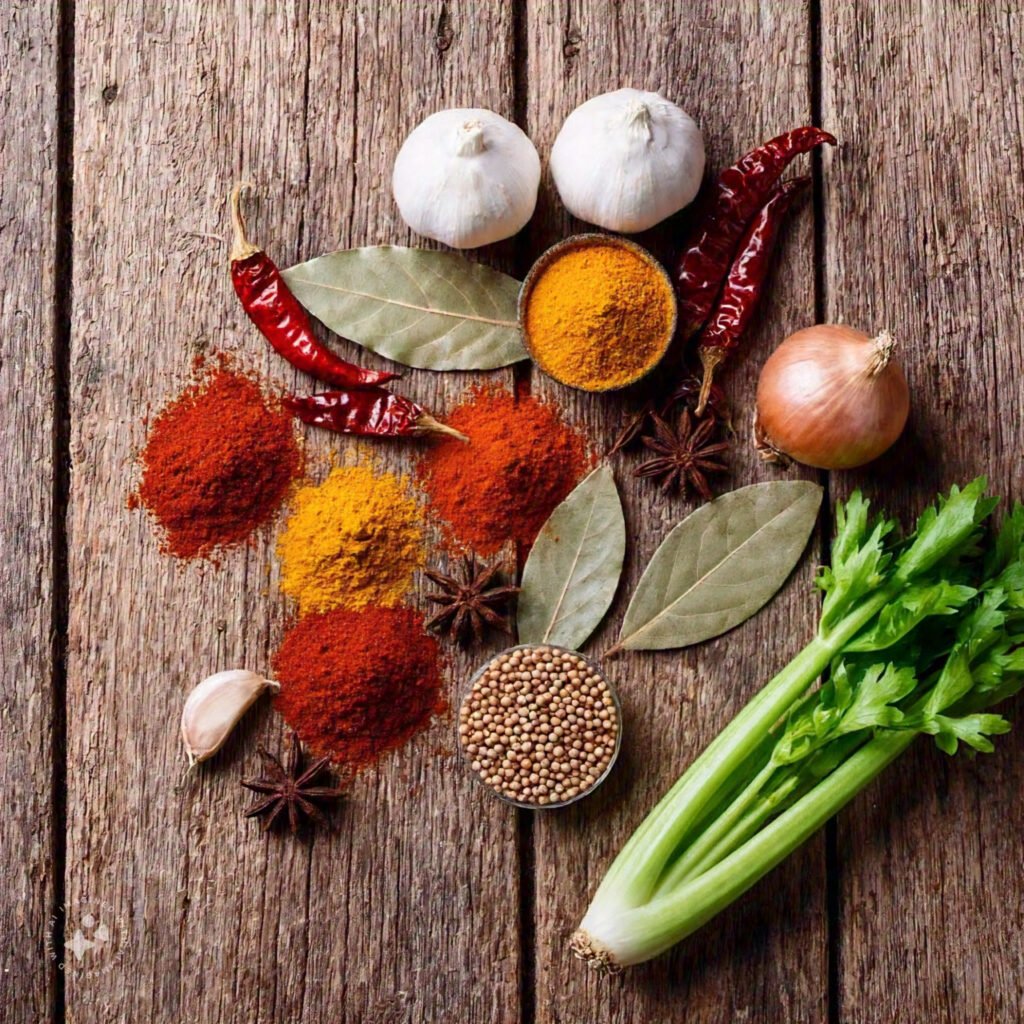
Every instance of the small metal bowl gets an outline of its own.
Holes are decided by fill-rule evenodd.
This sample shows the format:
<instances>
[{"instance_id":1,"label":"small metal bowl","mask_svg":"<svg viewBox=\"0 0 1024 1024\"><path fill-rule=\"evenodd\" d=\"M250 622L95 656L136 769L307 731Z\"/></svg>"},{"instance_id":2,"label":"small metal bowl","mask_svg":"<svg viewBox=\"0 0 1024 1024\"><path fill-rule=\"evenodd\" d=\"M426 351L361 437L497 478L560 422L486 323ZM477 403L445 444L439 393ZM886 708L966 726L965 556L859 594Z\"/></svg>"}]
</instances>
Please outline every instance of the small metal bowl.
<instances>
[{"instance_id":1,"label":"small metal bowl","mask_svg":"<svg viewBox=\"0 0 1024 1024\"><path fill-rule=\"evenodd\" d=\"M521 286L518 302L518 318L525 346L535 364L546 374L566 386L589 393L600 393L622 389L638 382L651 373L664 357L674 337L678 319L678 308L674 285L664 266L648 251L632 241L614 235L589 232L571 236L551 246L534 263ZM636 255L662 278L672 304L672 317L661 348L649 364L636 375L628 380L608 387L584 387L560 379L546 367L533 346L527 327L527 310L531 294L538 280L555 260L569 250L598 246L616 246Z\"/></svg>"},{"instance_id":2,"label":"small metal bowl","mask_svg":"<svg viewBox=\"0 0 1024 1024\"><path fill-rule=\"evenodd\" d=\"M623 727L621 705L616 689L602 669L592 660L579 652L558 645L542 643L538 644L517 644L495 654L485 662L473 673L460 706L460 714L456 720L456 742L463 762L475 781L497 799L509 805L529 810L544 811L566 807L594 793L610 774L618 758L621 747ZM539 804L516 800L501 793L485 782L472 767L471 758L465 751L458 729L461 710L477 682L494 661L518 650L532 650L547 649L558 652L571 654L579 659L598 675L607 687L612 699L617 721L615 745L608 763L592 785L587 789L566 800L545 804Z\"/></svg>"}]
</instances>

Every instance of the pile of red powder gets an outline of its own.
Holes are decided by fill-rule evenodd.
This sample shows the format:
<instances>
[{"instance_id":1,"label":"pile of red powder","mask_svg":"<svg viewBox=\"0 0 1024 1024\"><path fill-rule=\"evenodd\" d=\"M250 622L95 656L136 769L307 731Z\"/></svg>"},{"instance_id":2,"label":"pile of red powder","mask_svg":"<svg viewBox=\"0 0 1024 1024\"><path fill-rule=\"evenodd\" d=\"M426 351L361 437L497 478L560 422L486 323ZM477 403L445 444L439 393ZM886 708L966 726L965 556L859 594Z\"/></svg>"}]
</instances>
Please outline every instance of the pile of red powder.
<instances>
[{"instance_id":1,"label":"pile of red powder","mask_svg":"<svg viewBox=\"0 0 1024 1024\"><path fill-rule=\"evenodd\" d=\"M445 709L436 640L424 632L422 614L407 608L389 609L373 607L357 612L338 609L301 618L287 633L273 660L274 677L281 687L274 704L288 725L313 752L356 771L372 763L384 752L399 746L427 725L433 716Z\"/></svg>"},{"instance_id":2,"label":"pile of red powder","mask_svg":"<svg viewBox=\"0 0 1024 1024\"><path fill-rule=\"evenodd\" d=\"M446 423L470 437L469 445L448 437L435 442L420 463L420 479L432 508L447 524L451 539L484 555L495 553L507 538L530 545L555 507L568 495L589 465L584 438L564 423L552 407L528 394L518 395L487 386L472 388L466 400L446 417Z\"/></svg>"},{"instance_id":3,"label":"pile of red powder","mask_svg":"<svg viewBox=\"0 0 1024 1024\"><path fill-rule=\"evenodd\" d=\"M303 465L289 413L264 395L256 381L231 369L223 360L203 372L201 378L161 411L154 421L140 459L144 470L137 494L128 499L131 506L143 504L163 529L162 550L179 557L209 556L217 549L241 542L275 513Z\"/></svg>"}]
</instances>

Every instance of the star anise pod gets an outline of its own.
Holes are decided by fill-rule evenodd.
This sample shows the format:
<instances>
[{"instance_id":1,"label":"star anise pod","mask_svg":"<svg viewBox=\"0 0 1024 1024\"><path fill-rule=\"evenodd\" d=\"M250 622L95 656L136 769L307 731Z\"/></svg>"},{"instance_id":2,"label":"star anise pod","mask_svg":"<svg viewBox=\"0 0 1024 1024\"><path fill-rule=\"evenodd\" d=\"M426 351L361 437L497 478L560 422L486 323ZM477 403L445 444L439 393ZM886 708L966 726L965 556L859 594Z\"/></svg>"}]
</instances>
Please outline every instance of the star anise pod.
<instances>
[{"instance_id":1,"label":"star anise pod","mask_svg":"<svg viewBox=\"0 0 1024 1024\"><path fill-rule=\"evenodd\" d=\"M656 456L642 463L635 473L639 477L659 479L663 492L678 487L685 493L690 487L706 501L714 498L706 477L710 474L726 472L727 467L716 457L728 450L728 444L723 442L709 443L717 425L715 417L710 415L696 422L687 407L679 417L678 426L674 429L660 416L652 414L651 418L654 428L654 436L644 436L641 441Z\"/></svg>"},{"instance_id":2,"label":"star anise pod","mask_svg":"<svg viewBox=\"0 0 1024 1024\"><path fill-rule=\"evenodd\" d=\"M652 400L647 401L624 425L606 452L607 458L633 445L648 428L652 416L656 413L664 420L669 419L675 407L681 404L691 409L695 408L701 388L701 378L693 374L684 375L669 396L659 404ZM722 422L729 432L733 432L729 409L724 393L718 385L712 385L707 408L711 416Z\"/></svg>"},{"instance_id":3,"label":"star anise pod","mask_svg":"<svg viewBox=\"0 0 1024 1024\"><path fill-rule=\"evenodd\" d=\"M628 420L606 452L606 456L610 457L628 447L640 436L647 426L648 420L654 409L653 402L648 401L635 415Z\"/></svg>"},{"instance_id":4,"label":"star anise pod","mask_svg":"<svg viewBox=\"0 0 1024 1024\"><path fill-rule=\"evenodd\" d=\"M510 597L518 593L520 588L512 585L492 586L500 572L500 566L479 567L474 557L465 557L463 575L461 579L430 569L425 570L425 575L441 589L441 593L427 594L426 599L442 607L424 623L428 629L440 632L446 632L462 646L467 646L472 639L478 644L482 642L487 626L491 626L508 634L512 632L506 617L497 610L506 606Z\"/></svg>"},{"instance_id":5,"label":"star anise pod","mask_svg":"<svg viewBox=\"0 0 1024 1024\"><path fill-rule=\"evenodd\" d=\"M291 833L296 833L303 818L325 827L330 823L315 801L339 799L343 794L342 788L310 785L328 766L330 758L320 758L304 769L301 742L296 734L292 733L287 768L279 758L272 755L263 747L257 749L263 762L264 776L242 780L242 786L265 796L245 812L245 817L266 816L262 826L263 831L268 831L282 813L286 813Z\"/></svg>"}]
</instances>

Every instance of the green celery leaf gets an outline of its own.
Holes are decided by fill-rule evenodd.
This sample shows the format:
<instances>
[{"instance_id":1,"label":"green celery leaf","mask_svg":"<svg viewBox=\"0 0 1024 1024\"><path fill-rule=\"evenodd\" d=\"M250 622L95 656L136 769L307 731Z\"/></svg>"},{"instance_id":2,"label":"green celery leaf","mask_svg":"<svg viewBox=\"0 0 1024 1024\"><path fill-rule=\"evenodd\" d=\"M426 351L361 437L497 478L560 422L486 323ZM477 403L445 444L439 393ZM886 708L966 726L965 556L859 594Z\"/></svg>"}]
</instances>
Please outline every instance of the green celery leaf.
<instances>
[{"instance_id":1,"label":"green celery leaf","mask_svg":"<svg viewBox=\"0 0 1024 1024\"><path fill-rule=\"evenodd\" d=\"M925 707L925 713L936 714L950 707L969 693L974 685L969 655L965 648L958 645L949 656L936 684L929 695Z\"/></svg>"},{"instance_id":2,"label":"green celery leaf","mask_svg":"<svg viewBox=\"0 0 1024 1024\"><path fill-rule=\"evenodd\" d=\"M982 710L1017 694L1024 688L1024 645L1024 637L1018 636L1004 641L987 653L986 658L972 669L975 686L966 699L959 705L957 710L969 711Z\"/></svg>"},{"instance_id":3,"label":"green celery leaf","mask_svg":"<svg viewBox=\"0 0 1024 1024\"><path fill-rule=\"evenodd\" d=\"M892 603L880 612L874 625L858 635L846 648L846 652L868 652L884 650L901 640L923 621L932 616L952 615L969 602L977 593L973 588L949 583L943 579L936 583L910 586Z\"/></svg>"},{"instance_id":4,"label":"green celery leaf","mask_svg":"<svg viewBox=\"0 0 1024 1024\"><path fill-rule=\"evenodd\" d=\"M1006 601L1006 592L1000 589L993 589L984 593L978 603L962 621L957 631L958 641L969 649L972 659L1006 634L1007 614L1003 606Z\"/></svg>"},{"instance_id":5,"label":"green celery leaf","mask_svg":"<svg viewBox=\"0 0 1024 1024\"><path fill-rule=\"evenodd\" d=\"M868 668L854 686L854 701L836 726L835 735L841 735L871 728L889 728L897 726L903 718L903 713L893 705L911 693L917 687L917 676L911 667L898 668L890 664L876 664Z\"/></svg>"},{"instance_id":6,"label":"green celery leaf","mask_svg":"<svg viewBox=\"0 0 1024 1024\"><path fill-rule=\"evenodd\" d=\"M936 743L942 751L953 756L957 751L959 742L963 742L978 752L989 753L994 752L994 745L987 737L1009 733L1011 725L1003 716L995 714L970 714L958 718L941 715L930 716L923 726L923 731L934 736Z\"/></svg>"},{"instance_id":7,"label":"green celery leaf","mask_svg":"<svg viewBox=\"0 0 1024 1024\"><path fill-rule=\"evenodd\" d=\"M815 582L826 593L821 620L822 629L826 630L842 618L852 605L882 584L891 556L884 548L886 539L896 526L895 521L879 518L872 525L868 519L869 502L856 490L846 503L836 505L837 531L832 548L832 565L821 569Z\"/></svg>"},{"instance_id":8,"label":"green celery leaf","mask_svg":"<svg viewBox=\"0 0 1024 1024\"><path fill-rule=\"evenodd\" d=\"M899 578L908 581L918 579L941 562L974 551L980 535L978 526L994 509L999 499L985 498L987 478L979 477L961 489L954 484L947 497L941 497L919 517L913 540L899 557L896 568Z\"/></svg>"},{"instance_id":9,"label":"green celery leaf","mask_svg":"<svg viewBox=\"0 0 1024 1024\"><path fill-rule=\"evenodd\" d=\"M794 764L815 754L838 737L871 729L899 727L903 721L903 713L895 704L913 692L919 682L912 667L880 663L850 666L845 662L840 662L833 667L829 682L797 703L787 718L785 729L773 749L771 761L778 766Z\"/></svg>"},{"instance_id":10,"label":"green celery leaf","mask_svg":"<svg viewBox=\"0 0 1024 1024\"><path fill-rule=\"evenodd\" d=\"M1024 558L1006 567L995 580L990 583L990 587L1004 589L1008 606L1020 610L1024 610Z\"/></svg>"},{"instance_id":11,"label":"green celery leaf","mask_svg":"<svg viewBox=\"0 0 1024 1024\"><path fill-rule=\"evenodd\" d=\"M1024 506L1017 501L1005 518L986 562L986 576L994 580L1010 567L1021 567L1024 562Z\"/></svg>"}]
</instances>

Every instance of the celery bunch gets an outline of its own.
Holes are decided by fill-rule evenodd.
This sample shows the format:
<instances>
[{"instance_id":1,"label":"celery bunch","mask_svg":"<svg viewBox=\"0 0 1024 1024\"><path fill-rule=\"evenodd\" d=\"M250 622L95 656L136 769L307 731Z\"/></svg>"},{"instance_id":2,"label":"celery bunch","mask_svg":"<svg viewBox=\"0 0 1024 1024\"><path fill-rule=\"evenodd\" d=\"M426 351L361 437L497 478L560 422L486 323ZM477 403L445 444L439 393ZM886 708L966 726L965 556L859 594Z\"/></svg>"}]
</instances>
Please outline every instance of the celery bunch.
<instances>
[{"instance_id":1,"label":"celery bunch","mask_svg":"<svg viewBox=\"0 0 1024 1024\"><path fill-rule=\"evenodd\" d=\"M868 502L857 492L838 511L831 567L821 570L816 582L825 595L817 635L730 723L687 770L631 837L609 870L571 943L574 952L596 967L612 971L653 957L687 936L749 888L833 816L921 734L931 735L942 750L953 755L961 743L979 752L992 752L991 737L1009 730L1007 719L987 710L1024 686L1024 508L1016 504L994 536L984 527L997 502L985 496L986 480L981 478L941 499L921 516L912 535L900 540L892 519L870 520Z\"/></svg>"}]
</instances>

